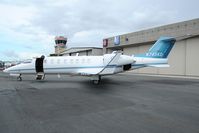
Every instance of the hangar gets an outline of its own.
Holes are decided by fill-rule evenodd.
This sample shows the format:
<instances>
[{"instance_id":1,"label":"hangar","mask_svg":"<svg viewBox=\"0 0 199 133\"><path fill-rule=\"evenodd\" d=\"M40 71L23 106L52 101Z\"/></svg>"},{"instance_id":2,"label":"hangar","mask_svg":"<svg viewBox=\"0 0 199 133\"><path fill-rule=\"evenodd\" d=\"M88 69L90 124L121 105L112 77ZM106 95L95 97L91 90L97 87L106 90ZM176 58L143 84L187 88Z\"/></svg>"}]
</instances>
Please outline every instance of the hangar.
<instances>
[{"instance_id":1,"label":"hangar","mask_svg":"<svg viewBox=\"0 0 199 133\"><path fill-rule=\"evenodd\" d=\"M62 54L60 55L67 56L76 56L78 53L78 56L91 56L98 55L102 55L102 48L96 47L74 47L67 49L59 54Z\"/></svg>"},{"instance_id":2,"label":"hangar","mask_svg":"<svg viewBox=\"0 0 199 133\"><path fill-rule=\"evenodd\" d=\"M193 20L192 20L176 23L158 27L148 29L131 33L120 35L113 37L103 39L103 53L111 53L111 52L116 50L123 51L123 53L129 55L141 53L145 53L160 36L171 36L176 38L177 40L168 58L169 58L169 62L170 66L169 68L146 68L135 70L134 69L134 73L158 74L174 75L191 76L199 76L199 23L199 19L195 19Z\"/></svg>"}]
</instances>

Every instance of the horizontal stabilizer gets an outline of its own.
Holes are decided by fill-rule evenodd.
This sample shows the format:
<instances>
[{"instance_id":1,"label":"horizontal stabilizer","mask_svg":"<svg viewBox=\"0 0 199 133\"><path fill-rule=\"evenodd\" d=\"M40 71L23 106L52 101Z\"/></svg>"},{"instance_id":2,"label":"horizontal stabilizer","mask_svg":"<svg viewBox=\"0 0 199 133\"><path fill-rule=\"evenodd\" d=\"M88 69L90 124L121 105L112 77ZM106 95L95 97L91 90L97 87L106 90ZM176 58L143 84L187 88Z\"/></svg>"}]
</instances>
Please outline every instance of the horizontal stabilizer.
<instances>
[{"instance_id":1,"label":"horizontal stabilizer","mask_svg":"<svg viewBox=\"0 0 199 133\"><path fill-rule=\"evenodd\" d=\"M20 76L20 74L16 74L10 73L10 76L16 77Z\"/></svg>"},{"instance_id":2,"label":"horizontal stabilizer","mask_svg":"<svg viewBox=\"0 0 199 133\"><path fill-rule=\"evenodd\" d=\"M156 65L146 65L149 67L156 67L161 68L166 67L170 67L170 65L168 64L158 64Z\"/></svg>"}]
</instances>

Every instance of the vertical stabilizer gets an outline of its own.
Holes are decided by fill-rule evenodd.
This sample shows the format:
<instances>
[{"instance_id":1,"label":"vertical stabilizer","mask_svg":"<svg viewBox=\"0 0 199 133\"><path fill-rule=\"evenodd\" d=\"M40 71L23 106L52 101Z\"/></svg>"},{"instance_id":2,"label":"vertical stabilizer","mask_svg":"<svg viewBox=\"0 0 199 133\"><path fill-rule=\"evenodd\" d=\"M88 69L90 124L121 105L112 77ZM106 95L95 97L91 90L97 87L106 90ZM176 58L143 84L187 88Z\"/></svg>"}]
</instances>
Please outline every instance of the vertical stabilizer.
<instances>
[{"instance_id":1,"label":"vertical stabilizer","mask_svg":"<svg viewBox=\"0 0 199 133\"><path fill-rule=\"evenodd\" d=\"M147 53L143 54L140 54L134 56L136 57L142 57L157 58L167 58L173 46L176 41L176 39L172 37L160 37L155 43L149 50Z\"/></svg>"}]
</instances>

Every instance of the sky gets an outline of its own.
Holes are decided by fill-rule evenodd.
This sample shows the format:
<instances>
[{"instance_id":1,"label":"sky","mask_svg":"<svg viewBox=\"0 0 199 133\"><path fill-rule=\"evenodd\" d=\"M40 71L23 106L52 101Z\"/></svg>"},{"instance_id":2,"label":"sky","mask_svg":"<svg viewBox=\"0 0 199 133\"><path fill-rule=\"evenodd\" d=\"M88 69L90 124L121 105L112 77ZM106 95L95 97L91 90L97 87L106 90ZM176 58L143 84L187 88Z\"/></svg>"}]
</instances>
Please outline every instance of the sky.
<instances>
[{"instance_id":1,"label":"sky","mask_svg":"<svg viewBox=\"0 0 199 133\"><path fill-rule=\"evenodd\" d=\"M141 30L159 26L183 21L192 19L199 18L199 7L198 9L199 1L197 0L131 0L124 0L120 1L112 0L14 0L0 0L0 60L7 61L29 59L36 56L47 55L54 53L54 37L61 35L66 36L68 39L67 47L83 47L85 46L102 47L103 42L103 38L115 36L122 34Z\"/></svg>"}]
</instances>

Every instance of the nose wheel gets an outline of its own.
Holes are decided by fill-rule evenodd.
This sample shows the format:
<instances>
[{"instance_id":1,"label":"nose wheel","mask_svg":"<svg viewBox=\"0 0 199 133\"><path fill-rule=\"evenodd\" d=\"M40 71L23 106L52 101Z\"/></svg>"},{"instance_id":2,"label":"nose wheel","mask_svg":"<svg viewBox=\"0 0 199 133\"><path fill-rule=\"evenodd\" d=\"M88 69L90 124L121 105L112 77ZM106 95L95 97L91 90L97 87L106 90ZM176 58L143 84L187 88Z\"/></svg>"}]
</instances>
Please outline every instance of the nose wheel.
<instances>
[{"instance_id":1,"label":"nose wheel","mask_svg":"<svg viewBox=\"0 0 199 133\"><path fill-rule=\"evenodd\" d=\"M98 80L93 80L93 84L97 84L95 85L99 84L100 81Z\"/></svg>"},{"instance_id":2,"label":"nose wheel","mask_svg":"<svg viewBox=\"0 0 199 133\"><path fill-rule=\"evenodd\" d=\"M22 81L21 73L17 78L18 81Z\"/></svg>"}]
</instances>

